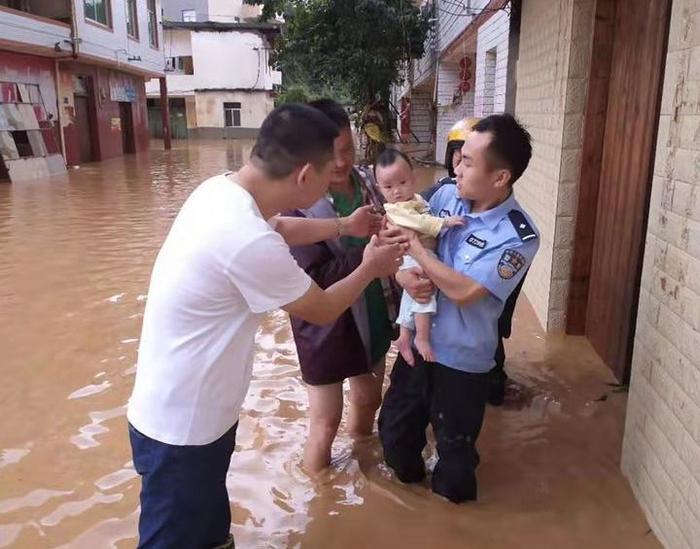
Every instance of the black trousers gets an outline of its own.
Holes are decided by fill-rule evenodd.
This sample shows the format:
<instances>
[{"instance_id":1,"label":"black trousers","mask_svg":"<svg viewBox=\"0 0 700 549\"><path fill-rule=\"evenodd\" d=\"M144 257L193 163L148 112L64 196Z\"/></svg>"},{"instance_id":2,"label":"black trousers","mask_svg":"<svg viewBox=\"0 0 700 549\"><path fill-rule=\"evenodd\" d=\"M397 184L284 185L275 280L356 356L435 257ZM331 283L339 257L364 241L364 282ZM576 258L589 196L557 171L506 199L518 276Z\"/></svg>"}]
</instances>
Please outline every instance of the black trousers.
<instances>
[{"instance_id":1,"label":"black trousers","mask_svg":"<svg viewBox=\"0 0 700 549\"><path fill-rule=\"evenodd\" d=\"M428 422L432 425L437 445L438 461L433 472L432 481L432 490L456 503L477 499L476 469L479 463L479 455L475 445L483 423L484 412L492 378L491 373L476 374L459 371L437 363L425 363L416 352L416 367L410 367L399 354L390 377L390 385L385 395L379 417L379 435L384 451L384 459L403 483L417 482L425 478L425 466L421 453L427 442L425 433Z\"/></svg>"},{"instance_id":2,"label":"black trousers","mask_svg":"<svg viewBox=\"0 0 700 549\"><path fill-rule=\"evenodd\" d=\"M129 432L135 469L142 478L141 500L141 511L139 519L139 549L201 549L233 546L229 533L231 516L226 481L226 477L235 443L237 424L217 440L204 446L174 446L151 439L129 424Z\"/></svg>"}]
</instances>

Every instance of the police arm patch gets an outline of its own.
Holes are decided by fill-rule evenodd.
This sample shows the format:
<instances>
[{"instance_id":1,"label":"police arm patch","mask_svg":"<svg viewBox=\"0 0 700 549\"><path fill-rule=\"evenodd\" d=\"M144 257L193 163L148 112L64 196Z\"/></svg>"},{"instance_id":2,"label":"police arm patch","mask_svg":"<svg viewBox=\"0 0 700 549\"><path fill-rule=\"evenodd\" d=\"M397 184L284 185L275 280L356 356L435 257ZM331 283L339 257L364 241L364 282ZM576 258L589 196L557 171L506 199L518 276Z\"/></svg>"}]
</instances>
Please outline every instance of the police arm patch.
<instances>
[{"instance_id":1,"label":"police arm patch","mask_svg":"<svg viewBox=\"0 0 700 549\"><path fill-rule=\"evenodd\" d=\"M498 263L497 270L500 277L505 280L511 279L526 265L526 259L522 254L512 249L506 249L503 253Z\"/></svg>"}]
</instances>

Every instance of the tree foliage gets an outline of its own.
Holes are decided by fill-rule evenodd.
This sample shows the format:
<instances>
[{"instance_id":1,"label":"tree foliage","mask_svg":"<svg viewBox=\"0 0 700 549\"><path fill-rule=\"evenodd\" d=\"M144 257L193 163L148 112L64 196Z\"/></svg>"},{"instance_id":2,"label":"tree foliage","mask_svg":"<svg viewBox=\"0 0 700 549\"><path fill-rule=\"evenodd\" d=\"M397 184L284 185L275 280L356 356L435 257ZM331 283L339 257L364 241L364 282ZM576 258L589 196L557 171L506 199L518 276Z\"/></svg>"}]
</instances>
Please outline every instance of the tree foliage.
<instances>
[{"instance_id":1,"label":"tree foliage","mask_svg":"<svg viewBox=\"0 0 700 549\"><path fill-rule=\"evenodd\" d=\"M272 62L282 71L286 87L304 88L308 95L315 96L331 93L338 99L351 102L359 109L377 99L387 105L392 84L400 80L401 70L410 59L420 58L424 52L424 43L430 28L430 14L427 10L420 11L411 0L246 0L247 4L263 4L263 19L269 19L277 15L283 15L285 21L282 33L276 43Z\"/></svg>"}]
</instances>

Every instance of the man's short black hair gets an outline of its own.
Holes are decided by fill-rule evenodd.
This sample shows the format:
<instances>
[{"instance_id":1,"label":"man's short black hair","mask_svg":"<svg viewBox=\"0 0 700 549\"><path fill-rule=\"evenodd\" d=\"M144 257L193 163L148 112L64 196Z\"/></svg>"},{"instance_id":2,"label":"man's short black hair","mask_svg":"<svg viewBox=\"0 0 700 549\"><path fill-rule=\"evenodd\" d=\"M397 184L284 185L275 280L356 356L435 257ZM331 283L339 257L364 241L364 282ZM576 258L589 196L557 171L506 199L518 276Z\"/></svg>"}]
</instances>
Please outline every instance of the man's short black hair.
<instances>
[{"instance_id":1,"label":"man's short black hair","mask_svg":"<svg viewBox=\"0 0 700 549\"><path fill-rule=\"evenodd\" d=\"M400 150L392 148L386 148L378 155L373 168L374 174L376 180L376 173L377 167L386 167L391 166L399 159L403 159L412 170L413 168L413 164L408 156Z\"/></svg>"},{"instance_id":2,"label":"man's short black hair","mask_svg":"<svg viewBox=\"0 0 700 549\"><path fill-rule=\"evenodd\" d=\"M349 117L345 109L337 102L331 99L324 98L308 102L309 105L319 110L335 123L339 130L345 129L345 128L350 126L350 122Z\"/></svg>"},{"instance_id":3,"label":"man's short black hair","mask_svg":"<svg viewBox=\"0 0 700 549\"><path fill-rule=\"evenodd\" d=\"M487 116L473 126L472 130L481 133L490 133L492 138L487 150L487 160L495 167L504 167L511 172L511 184L518 180L528 166L532 154L531 137L529 133L512 115L506 113Z\"/></svg>"},{"instance_id":4,"label":"man's short black hair","mask_svg":"<svg viewBox=\"0 0 700 549\"><path fill-rule=\"evenodd\" d=\"M333 158L333 143L338 134L338 130L333 122L315 108L302 104L288 103L275 108L264 120L251 154L251 159L272 178L277 179L284 178L298 168L308 163L320 166Z\"/></svg>"}]
</instances>

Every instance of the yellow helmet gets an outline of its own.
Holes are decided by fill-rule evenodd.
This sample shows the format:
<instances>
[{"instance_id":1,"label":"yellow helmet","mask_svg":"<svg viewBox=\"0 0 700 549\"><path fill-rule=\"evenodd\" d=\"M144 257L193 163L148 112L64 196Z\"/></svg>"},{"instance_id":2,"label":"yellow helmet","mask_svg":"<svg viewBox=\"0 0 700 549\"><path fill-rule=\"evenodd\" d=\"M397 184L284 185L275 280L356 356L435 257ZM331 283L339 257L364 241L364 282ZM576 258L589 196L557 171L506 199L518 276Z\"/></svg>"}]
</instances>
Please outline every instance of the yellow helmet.
<instances>
[{"instance_id":1,"label":"yellow helmet","mask_svg":"<svg viewBox=\"0 0 700 549\"><path fill-rule=\"evenodd\" d=\"M447 169L450 177L455 177L453 162L454 151L458 150L462 147L467 136L471 131L474 125L481 120L478 118L464 118L456 123L450 130L448 133L445 160L445 166Z\"/></svg>"}]
</instances>

